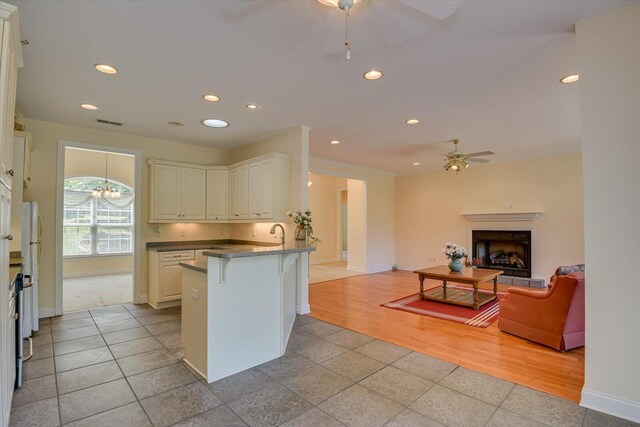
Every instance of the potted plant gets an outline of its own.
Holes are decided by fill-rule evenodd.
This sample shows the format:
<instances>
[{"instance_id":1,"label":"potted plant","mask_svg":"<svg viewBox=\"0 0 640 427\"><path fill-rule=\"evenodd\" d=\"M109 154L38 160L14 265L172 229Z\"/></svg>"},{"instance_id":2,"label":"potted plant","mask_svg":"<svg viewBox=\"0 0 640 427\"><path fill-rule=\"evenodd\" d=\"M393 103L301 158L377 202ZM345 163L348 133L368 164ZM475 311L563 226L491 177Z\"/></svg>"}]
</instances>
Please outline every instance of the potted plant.
<instances>
[{"instance_id":1,"label":"potted plant","mask_svg":"<svg viewBox=\"0 0 640 427\"><path fill-rule=\"evenodd\" d=\"M293 221L297 226L295 232L295 240L303 240L312 239L316 241L320 240L313 236L313 229L311 223L312 221L311 216L311 212L308 208L304 211L299 209L295 212L288 211L287 215L293 219Z\"/></svg>"}]
</instances>

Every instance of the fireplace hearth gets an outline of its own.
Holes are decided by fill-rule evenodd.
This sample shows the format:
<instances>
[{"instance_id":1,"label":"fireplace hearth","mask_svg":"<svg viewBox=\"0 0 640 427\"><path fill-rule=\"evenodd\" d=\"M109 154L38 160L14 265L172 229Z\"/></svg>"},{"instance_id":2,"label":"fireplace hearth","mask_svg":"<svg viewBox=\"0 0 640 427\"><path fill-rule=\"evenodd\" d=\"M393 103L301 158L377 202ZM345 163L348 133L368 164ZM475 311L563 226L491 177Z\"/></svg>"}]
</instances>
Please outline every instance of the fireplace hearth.
<instances>
[{"instance_id":1,"label":"fireplace hearth","mask_svg":"<svg viewBox=\"0 0 640 427\"><path fill-rule=\"evenodd\" d=\"M531 255L531 230L518 230L514 231L500 230L472 230L472 257L479 268L494 269L503 270L506 275L518 277L532 278Z\"/></svg>"}]
</instances>

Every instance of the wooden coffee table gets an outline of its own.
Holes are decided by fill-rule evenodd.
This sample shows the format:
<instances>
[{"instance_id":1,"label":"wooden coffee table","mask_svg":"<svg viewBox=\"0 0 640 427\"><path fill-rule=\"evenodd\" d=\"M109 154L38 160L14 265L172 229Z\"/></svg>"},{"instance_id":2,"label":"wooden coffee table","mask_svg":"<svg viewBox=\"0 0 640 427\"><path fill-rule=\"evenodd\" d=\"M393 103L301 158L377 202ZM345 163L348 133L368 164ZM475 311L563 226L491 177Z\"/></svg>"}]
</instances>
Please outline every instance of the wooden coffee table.
<instances>
[{"instance_id":1,"label":"wooden coffee table","mask_svg":"<svg viewBox=\"0 0 640 427\"><path fill-rule=\"evenodd\" d=\"M471 307L477 310L483 305L489 302L497 299L497 277L504 271L496 270L464 267L461 272L453 272L446 266L445 265L413 271L419 275L420 287L420 299L442 302L462 306ZM442 287L424 291L424 279L429 279L442 280ZM493 279L493 294L479 293L478 288L479 283L492 281ZM447 287L448 282L471 284L474 289L452 289Z\"/></svg>"}]
</instances>

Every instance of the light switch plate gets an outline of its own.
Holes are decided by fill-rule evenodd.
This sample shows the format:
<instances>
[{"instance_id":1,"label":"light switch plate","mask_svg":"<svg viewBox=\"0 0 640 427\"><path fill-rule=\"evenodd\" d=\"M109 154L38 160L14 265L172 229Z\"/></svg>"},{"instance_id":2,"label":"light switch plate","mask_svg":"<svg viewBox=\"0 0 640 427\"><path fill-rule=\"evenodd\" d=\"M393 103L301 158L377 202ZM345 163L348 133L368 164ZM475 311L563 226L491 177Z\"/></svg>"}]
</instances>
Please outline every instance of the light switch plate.
<instances>
[{"instance_id":1,"label":"light switch plate","mask_svg":"<svg viewBox=\"0 0 640 427\"><path fill-rule=\"evenodd\" d=\"M199 293L198 289L196 289L192 288L192 299L194 300L198 300L199 298Z\"/></svg>"}]
</instances>

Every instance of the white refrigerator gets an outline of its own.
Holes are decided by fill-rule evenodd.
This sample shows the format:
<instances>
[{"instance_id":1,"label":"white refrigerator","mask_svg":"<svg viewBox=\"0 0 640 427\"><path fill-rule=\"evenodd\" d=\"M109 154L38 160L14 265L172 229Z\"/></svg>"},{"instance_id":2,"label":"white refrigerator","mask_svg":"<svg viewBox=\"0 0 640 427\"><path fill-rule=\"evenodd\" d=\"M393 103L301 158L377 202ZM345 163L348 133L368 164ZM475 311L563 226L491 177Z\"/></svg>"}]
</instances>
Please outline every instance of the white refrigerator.
<instances>
[{"instance_id":1,"label":"white refrigerator","mask_svg":"<svg viewBox=\"0 0 640 427\"><path fill-rule=\"evenodd\" d=\"M31 277L32 286L24 288L23 337L30 337L33 331L39 331L38 314L38 301L39 269L41 261L41 243L42 231L41 218L38 211L38 206L37 202L24 202L22 216L22 243L23 273L25 276L25 282L28 282L27 276Z\"/></svg>"}]
</instances>

